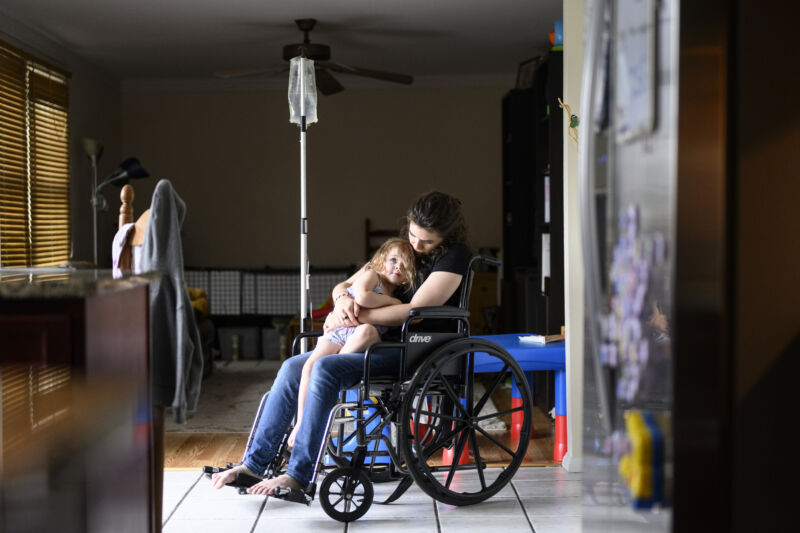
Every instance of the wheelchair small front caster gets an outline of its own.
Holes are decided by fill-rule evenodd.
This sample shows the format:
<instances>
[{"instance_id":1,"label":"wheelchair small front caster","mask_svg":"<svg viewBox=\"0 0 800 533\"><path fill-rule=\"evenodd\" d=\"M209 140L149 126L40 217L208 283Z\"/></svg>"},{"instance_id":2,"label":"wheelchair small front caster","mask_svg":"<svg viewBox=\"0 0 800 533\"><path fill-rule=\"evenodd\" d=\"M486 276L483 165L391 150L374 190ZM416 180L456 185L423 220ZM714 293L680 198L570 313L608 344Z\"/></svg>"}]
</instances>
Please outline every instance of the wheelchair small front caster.
<instances>
[{"instance_id":1,"label":"wheelchair small front caster","mask_svg":"<svg viewBox=\"0 0 800 533\"><path fill-rule=\"evenodd\" d=\"M326 475L320 487L320 503L327 515L341 522L350 522L356 520L365 514L372 504L374 494L372 484L364 469L345 467L334 469Z\"/></svg>"}]
</instances>

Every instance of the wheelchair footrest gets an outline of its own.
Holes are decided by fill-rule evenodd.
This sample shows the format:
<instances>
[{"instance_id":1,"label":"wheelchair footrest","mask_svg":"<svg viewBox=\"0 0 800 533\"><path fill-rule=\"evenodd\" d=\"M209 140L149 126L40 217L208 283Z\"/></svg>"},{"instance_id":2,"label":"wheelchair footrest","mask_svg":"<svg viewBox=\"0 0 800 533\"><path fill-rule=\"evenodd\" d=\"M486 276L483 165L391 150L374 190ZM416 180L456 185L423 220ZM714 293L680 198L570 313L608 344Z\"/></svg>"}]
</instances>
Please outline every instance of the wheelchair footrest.
<instances>
[{"instance_id":1,"label":"wheelchair footrest","mask_svg":"<svg viewBox=\"0 0 800 533\"><path fill-rule=\"evenodd\" d=\"M260 482L263 479L247 474L248 473L239 472L236 476L235 480L228 484L229 486L233 486L237 488L242 488L247 489Z\"/></svg>"},{"instance_id":2,"label":"wheelchair footrest","mask_svg":"<svg viewBox=\"0 0 800 533\"><path fill-rule=\"evenodd\" d=\"M261 479L243 472L238 472L234 480L225 485L238 489L239 493L242 494L246 493L246 490L262 480ZM207 466L203 466L203 472L207 478L211 478L213 474L223 472L232 468L227 466L224 468Z\"/></svg>"},{"instance_id":3,"label":"wheelchair footrest","mask_svg":"<svg viewBox=\"0 0 800 533\"><path fill-rule=\"evenodd\" d=\"M287 501L297 503L308 505L313 501L313 496L300 489L296 489L277 487L272 494L273 497Z\"/></svg>"}]
</instances>

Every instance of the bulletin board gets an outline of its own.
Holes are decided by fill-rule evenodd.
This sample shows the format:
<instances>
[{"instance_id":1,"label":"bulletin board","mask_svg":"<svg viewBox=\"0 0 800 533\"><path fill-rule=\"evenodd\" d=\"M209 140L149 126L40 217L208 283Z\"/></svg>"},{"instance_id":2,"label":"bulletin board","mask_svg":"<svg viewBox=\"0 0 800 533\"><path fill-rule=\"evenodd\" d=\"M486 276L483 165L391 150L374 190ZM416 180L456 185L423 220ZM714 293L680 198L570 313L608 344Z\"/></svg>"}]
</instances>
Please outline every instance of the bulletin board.
<instances>
[{"instance_id":1,"label":"bulletin board","mask_svg":"<svg viewBox=\"0 0 800 533\"><path fill-rule=\"evenodd\" d=\"M615 53L616 58L615 79L615 115L617 142L627 142L653 131L655 123L656 83L656 0L616 0Z\"/></svg>"}]
</instances>

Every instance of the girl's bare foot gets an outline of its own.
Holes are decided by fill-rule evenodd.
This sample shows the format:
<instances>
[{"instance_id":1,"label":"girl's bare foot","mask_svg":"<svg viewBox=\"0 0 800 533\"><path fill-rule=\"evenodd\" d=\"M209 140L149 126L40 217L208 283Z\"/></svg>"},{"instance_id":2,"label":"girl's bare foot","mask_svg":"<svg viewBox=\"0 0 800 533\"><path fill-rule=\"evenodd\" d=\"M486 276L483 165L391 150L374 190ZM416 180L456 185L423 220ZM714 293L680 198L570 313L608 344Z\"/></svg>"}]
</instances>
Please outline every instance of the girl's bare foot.
<instances>
[{"instance_id":1,"label":"girl's bare foot","mask_svg":"<svg viewBox=\"0 0 800 533\"><path fill-rule=\"evenodd\" d=\"M297 434L299 428L299 424L296 424L294 427L287 440L287 444L289 448L293 448L294 444Z\"/></svg>"},{"instance_id":2,"label":"girl's bare foot","mask_svg":"<svg viewBox=\"0 0 800 533\"><path fill-rule=\"evenodd\" d=\"M273 494L275 489L278 488L302 489L299 483L287 475L284 474L275 478L267 479L260 482L247 489L247 492L251 494L265 495L269 495Z\"/></svg>"},{"instance_id":3,"label":"girl's bare foot","mask_svg":"<svg viewBox=\"0 0 800 533\"><path fill-rule=\"evenodd\" d=\"M213 488L220 489L236 479L237 474L241 472L259 478L263 477L253 473L243 465L238 465L234 467L212 475L211 479Z\"/></svg>"}]
</instances>

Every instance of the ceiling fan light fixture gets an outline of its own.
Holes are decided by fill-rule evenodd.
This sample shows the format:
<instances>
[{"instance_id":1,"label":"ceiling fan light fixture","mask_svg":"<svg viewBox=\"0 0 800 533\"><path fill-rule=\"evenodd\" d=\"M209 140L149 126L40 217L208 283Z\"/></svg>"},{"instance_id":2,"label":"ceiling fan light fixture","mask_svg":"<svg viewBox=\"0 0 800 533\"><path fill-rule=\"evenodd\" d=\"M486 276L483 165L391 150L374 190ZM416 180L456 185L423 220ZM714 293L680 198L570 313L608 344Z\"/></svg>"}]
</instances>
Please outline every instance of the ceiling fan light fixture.
<instances>
[{"instance_id":1,"label":"ceiling fan light fixture","mask_svg":"<svg viewBox=\"0 0 800 533\"><path fill-rule=\"evenodd\" d=\"M317 87L323 95L330 95L341 92L344 88L329 71L409 85L413 83L413 76L380 70L351 66L331 61L331 48L327 45L310 42L309 34L315 26L317 19L298 19L294 22L304 34L303 42L282 46L282 57L284 61L291 62L293 58L302 57L313 61L315 65ZM288 67L284 64L266 67L237 69L226 71L218 71L213 74L218 77L228 78L285 71Z\"/></svg>"},{"instance_id":2,"label":"ceiling fan light fixture","mask_svg":"<svg viewBox=\"0 0 800 533\"><path fill-rule=\"evenodd\" d=\"M316 61L329 61L331 56L330 49L328 45L313 43L297 43L283 46L283 59L286 61L290 61L293 57L301 56Z\"/></svg>"}]
</instances>

